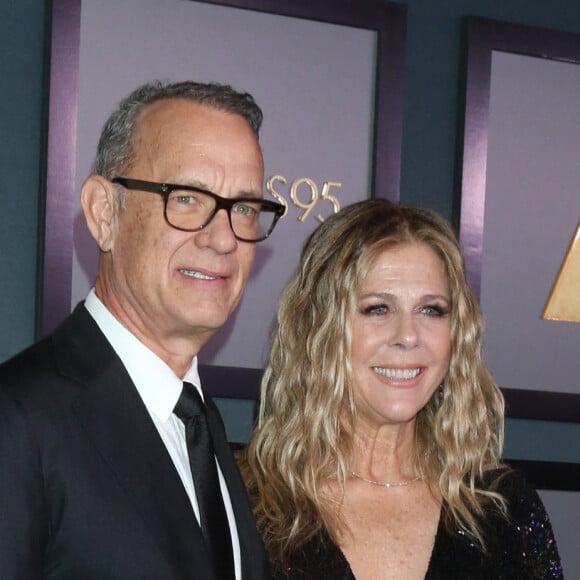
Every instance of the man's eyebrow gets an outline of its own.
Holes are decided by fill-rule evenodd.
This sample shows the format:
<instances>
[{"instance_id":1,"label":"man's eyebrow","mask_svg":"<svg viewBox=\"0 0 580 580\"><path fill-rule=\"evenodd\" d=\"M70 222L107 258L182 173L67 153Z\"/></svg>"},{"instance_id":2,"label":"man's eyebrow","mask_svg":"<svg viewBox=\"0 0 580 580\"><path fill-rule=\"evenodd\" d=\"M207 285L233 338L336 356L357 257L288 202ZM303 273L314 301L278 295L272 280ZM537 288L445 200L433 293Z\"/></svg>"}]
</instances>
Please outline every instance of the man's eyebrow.
<instances>
[{"instance_id":1,"label":"man's eyebrow","mask_svg":"<svg viewBox=\"0 0 580 580\"><path fill-rule=\"evenodd\" d=\"M173 182L172 185L180 186L197 189L203 191L222 197L224 197L217 193L207 186L207 184L200 180L196 179L189 179L189 180L177 182ZM246 191L248 190L243 190L236 193L231 199L252 199L259 200L263 199L262 193L254 190Z\"/></svg>"},{"instance_id":2,"label":"man's eyebrow","mask_svg":"<svg viewBox=\"0 0 580 580\"><path fill-rule=\"evenodd\" d=\"M205 191L211 192L213 193L211 189L203 182L199 180L193 179L190 179L182 181L180 180L171 183L174 185L188 187Z\"/></svg>"},{"instance_id":3,"label":"man's eyebrow","mask_svg":"<svg viewBox=\"0 0 580 580\"><path fill-rule=\"evenodd\" d=\"M262 199L262 196L260 192L257 192L254 190L250 191L244 191L238 192L238 194L234 197L239 198L249 198L258 200Z\"/></svg>"}]
</instances>

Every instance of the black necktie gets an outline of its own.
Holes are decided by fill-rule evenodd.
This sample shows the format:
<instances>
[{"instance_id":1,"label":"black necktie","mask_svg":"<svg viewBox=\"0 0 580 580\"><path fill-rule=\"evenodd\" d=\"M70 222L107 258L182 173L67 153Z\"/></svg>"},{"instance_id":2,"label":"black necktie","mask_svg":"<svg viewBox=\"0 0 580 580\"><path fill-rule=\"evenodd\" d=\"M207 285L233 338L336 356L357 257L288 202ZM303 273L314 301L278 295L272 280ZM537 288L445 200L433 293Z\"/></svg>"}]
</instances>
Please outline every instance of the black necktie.
<instances>
[{"instance_id":1,"label":"black necktie","mask_svg":"<svg viewBox=\"0 0 580 580\"><path fill-rule=\"evenodd\" d=\"M235 579L231 538L228 521L220 488L211 434L208 425L203 402L199 393L193 385L185 382L181 395L175 408L175 413L184 423L186 430L186 438L190 465L200 513L200 523L202 532L219 580Z\"/></svg>"}]
</instances>

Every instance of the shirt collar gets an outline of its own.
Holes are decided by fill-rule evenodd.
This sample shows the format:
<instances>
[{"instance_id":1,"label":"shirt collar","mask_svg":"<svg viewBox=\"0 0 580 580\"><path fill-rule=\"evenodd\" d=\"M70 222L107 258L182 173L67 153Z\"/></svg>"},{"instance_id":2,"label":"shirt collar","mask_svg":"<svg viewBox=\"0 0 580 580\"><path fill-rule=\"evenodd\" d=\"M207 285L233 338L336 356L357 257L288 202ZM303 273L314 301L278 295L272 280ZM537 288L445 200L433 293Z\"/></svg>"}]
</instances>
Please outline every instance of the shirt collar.
<instances>
[{"instance_id":1,"label":"shirt collar","mask_svg":"<svg viewBox=\"0 0 580 580\"><path fill-rule=\"evenodd\" d=\"M134 384L149 412L155 415L160 421L164 422L171 416L182 390L182 382L186 381L191 383L199 390L202 397L201 391L197 357L192 358L192 364L182 379L176 376L172 369L160 358L119 322L96 295L92 288L85 301L85 306L123 363Z\"/></svg>"}]
</instances>

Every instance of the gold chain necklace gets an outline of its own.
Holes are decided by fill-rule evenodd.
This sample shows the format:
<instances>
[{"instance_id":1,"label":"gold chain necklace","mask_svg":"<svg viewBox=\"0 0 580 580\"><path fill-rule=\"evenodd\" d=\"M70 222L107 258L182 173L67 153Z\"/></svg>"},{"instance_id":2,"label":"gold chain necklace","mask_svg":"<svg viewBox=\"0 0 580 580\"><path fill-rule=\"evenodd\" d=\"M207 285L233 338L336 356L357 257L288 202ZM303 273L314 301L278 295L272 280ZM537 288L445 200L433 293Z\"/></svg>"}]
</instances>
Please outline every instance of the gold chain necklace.
<instances>
[{"instance_id":1,"label":"gold chain necklace","mask_svg":"<svg viewBox=\"0 0 580 580\"><path fill-rule=\"evenodd\" d=\"M379 482L372 480L367 479L362 476L355 471L351 471L351 475L356 478L367 483L378 486L386 488L407 486L421 479L422 478L418 476L413 479L407 481L399 482Z\"/></svg>"}]
</instances>

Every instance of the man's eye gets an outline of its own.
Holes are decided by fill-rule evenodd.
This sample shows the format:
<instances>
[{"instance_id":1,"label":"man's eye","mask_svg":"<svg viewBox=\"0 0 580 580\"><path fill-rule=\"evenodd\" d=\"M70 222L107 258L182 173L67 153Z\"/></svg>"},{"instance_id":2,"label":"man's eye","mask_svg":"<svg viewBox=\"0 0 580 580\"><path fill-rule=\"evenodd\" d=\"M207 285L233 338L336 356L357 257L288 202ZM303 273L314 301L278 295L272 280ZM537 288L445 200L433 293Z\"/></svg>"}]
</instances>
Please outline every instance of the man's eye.
<instances>
[{"instance_id":1,"label":"man's eye","mask_svg":"<svg viewBox=\"0 0 580 580\"><path fill-rule=\"evenodd\" d=\"M192 208L192 206L206 206L210 204L211 198L201 193L187 190L174 190L169 197L169 201L174 207L183 206L181 207L187 206L188 208Z\"/></svg>"},{"instance_id":2,"label":"man's eye","mask_svg":"<svg viewBox=\"0 0 580 580\"><path fill-rule=\"evenodd\" d=\"M232 207L237 214L248 217L252 217L259 211L254 207L248 204L236 204Z\"/></svg>"},{"instance_id":3,"label":"man's eye","mask_svg":"<svg viewBox=\"0 0 580 580\"><path fill-rule=\"evenodd\" d=\"M195 198L191 195L187 195L183 194L185 195L178 195L173 198L174 201L179 204L190 204L195 203Z\"/></svg>"}]
</instances>

